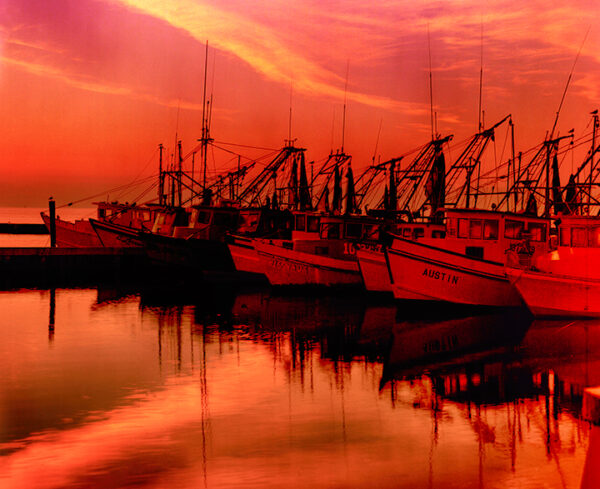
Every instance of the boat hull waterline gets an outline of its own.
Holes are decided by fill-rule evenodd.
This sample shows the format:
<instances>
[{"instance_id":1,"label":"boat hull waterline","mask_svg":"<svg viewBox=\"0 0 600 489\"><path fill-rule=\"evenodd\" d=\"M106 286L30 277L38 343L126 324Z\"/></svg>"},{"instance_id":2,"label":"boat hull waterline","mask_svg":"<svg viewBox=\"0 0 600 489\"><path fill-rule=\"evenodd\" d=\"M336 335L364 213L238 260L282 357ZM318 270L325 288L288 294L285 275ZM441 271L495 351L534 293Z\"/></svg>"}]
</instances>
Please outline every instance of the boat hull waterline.
<instances>
[{"instance_id":1,"label":"boat hull waterline","mask_svg":"<svg viewBox=\"0 0 600 489\"><path fill-rule=\"evenodd\" d=\"M387 259L392 281L392 290L396 299L412 299L417 298L421 300L442 301L460 304L477 306L518 307L523 305L521 298L506 276L503 264L484 260L407 240L396 238L392 247L387 249Z\"/></svg>"},{"instance_id":2,"label":"boat hull waterline","mask_svg":"<svg viewBox=\"0 0 600 489\"><path fill-rule=\"evenodd\" d=\"M544 272L516 269L507 269L507 274L520 294L532 314L537 317L600 317L600 280L586 279Z\"/></svg>"},{"instance_id":3,"label":"boat hull waterline","mask_svg":"<svg viewBox=\"0 0 600 489\"><path fill-rule=\"evenodd\" d=\"M357 260L342 259L291 250L279 246L256 240L255 245L256 252L260 258L263 272L272 285L289 285L296 286L315 285L332 287L337 286L364 286Z\"/></svg>"},{"instance_id":4,"label":"boat hull waterline","mask_svg":"<svg viewBox=\"0 0 600 489\"><path fill-rule=\"evenodd\" d=\"M381 246L374 248L365 246L357 249L356 254L366 290L370 292L392 293L392 287L385 255Z\"/></svg>"}]
</instances>

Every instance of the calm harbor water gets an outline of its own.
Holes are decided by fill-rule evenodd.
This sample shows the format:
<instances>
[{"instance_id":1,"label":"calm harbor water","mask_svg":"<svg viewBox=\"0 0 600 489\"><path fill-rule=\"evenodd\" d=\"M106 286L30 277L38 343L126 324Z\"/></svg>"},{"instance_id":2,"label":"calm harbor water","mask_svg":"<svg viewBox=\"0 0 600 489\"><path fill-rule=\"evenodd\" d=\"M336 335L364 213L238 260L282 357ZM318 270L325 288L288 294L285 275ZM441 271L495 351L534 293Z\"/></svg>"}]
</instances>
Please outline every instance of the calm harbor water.
<instances>
[{"instance_id":1,"label":"calm harbor water","mask_svg":"<svg viewBox=\"0 0 600 489\"><path fill-rule=\"evenodd\" d=\"M229 487L319 487L494 488L517 487L578 488L598 434L580 418L583 387L600 384L600 321L533 321L519 313L423 320L423 311L408 311L402 306L370 302L362 296L305 296L212 287L180 290L59 289L0 292L0 356L4 372L0 379L0 488Z\"/></svg>"}]
</instances>

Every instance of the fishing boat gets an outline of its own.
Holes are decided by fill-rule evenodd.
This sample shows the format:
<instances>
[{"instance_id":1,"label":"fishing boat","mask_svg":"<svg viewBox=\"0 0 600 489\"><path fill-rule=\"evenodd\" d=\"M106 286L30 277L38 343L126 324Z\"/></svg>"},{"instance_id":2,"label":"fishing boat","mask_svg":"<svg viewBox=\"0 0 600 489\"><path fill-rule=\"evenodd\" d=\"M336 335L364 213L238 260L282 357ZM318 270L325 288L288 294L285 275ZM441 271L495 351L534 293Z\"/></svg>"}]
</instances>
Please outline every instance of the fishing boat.
<instances>
[{"instance_id":1,"label":"fishing boat","mask_svg":"<svg viewBox=\"0 0 600 489\"><path fill-rule=\"evenodd\" d=\"M559 234L556 249L536 257L527 268L507 267L506 272L531 312L536 316L553 316L600 317L600 217L582 216L561 216L558 228Z\"/></svg>"},{"instance_id":2,"label":"fishing boat","mask_svg":"<svg viewBox=\"0 0 600 489\"><path fill-rule=\"evenodd\" d=\"M99 237L88 219L81 219L73 221L64 220L57 216L55 220L56 238L57 247L100 247L104 246L115 247L135 246L139 245L130 241L116 240L107 237L103 240ZM142 205L114 202L95 202L97 209L96 219L113 223L117 225L131 227L137 229L147 228L152 225L159 207L154 205ZM50 216L42 211L41 217L49 232L51 227Z\"/></svg>"},{"instance_id":3,"label":"fishing boat","mask_svg":"<svg viewBox=\"0 0 600 489\"><path fill-rule=\"evenodd\" d=\"M293 214L286 210L275 210L264 207L262 208L250 208L240 209L239 221L236 230L228 234L227 241L230 253L235 266L236 270L260 275L264 275L262 264L254 245L254 239L260 237L272 240L290 240L294 219Z\"/></svg>"},{"instance_id":4,"label":"fishing boat","mask_svg":"<svg viewBox=\"0 0 600 489\"><path fill-rule=\"evenodd\" d=\"M529 259L548 250L549 219L515 213L469 209L447 209L446 214L446 232L444 237L410 240L395 234L392 245L385 251L394 297L400 299L410 298L428 301L443 301L468 305L497 306L522 306L521 298L509 281L505 272L506 252L512 250L521 260ZM529 237L528 248L523 248L523 238L526 233Z\"/></svg>"},{"instance_id":5,"label":"fishing boat","mask_svg":"<svg viewBox=\"0 0 600 489\"><path fill-rule=\"evenodd\" d=\"M252 241L258 257L261 269L272 285L283 285L362 286L363 282L356 256L356 245L363 240L378 240L380 221L366 216L338 215L338 216L322 214L311 211L298 211L294 213L294 225L291 240L276 240L257 238Z\"/></svg>"},{"instance_id":6,"label":"fishing boat","mask_svg":"<svg viewBox=\"0 0 600 489\"><path fill-rule=\"evenodd\" d=\"M366 290L370 292L385 293L392 293L393 291L391 278L385 252L386 244L363 242L357 246L356 255ZM408 222L396 224L396 232L401 236L409 240L418 240L422 238L434 239L444 237L446 232L445 225L427 222ZM406 293L404 299L415 298ZM399 290L395 293L399 294Z\"/></svg>"},{"instance_id":7,"label":"fishing boat","mask_svg":"<svg viewBox=\"0 0 600 489\"><path fill-rule=\"evenodd\" d=\"M147 255L156 262L176 266L187 266L194 269L211 270L233 270L233 264L224 240L227 233L236 228L239 214L239 208L226 205L215 206L205 205L195 205L185 208L168 208L158 212L151 229L141 229L98 220L90 219L91 225L102 242L121 241L145 247Z\"/></svg>"}]
</instances>

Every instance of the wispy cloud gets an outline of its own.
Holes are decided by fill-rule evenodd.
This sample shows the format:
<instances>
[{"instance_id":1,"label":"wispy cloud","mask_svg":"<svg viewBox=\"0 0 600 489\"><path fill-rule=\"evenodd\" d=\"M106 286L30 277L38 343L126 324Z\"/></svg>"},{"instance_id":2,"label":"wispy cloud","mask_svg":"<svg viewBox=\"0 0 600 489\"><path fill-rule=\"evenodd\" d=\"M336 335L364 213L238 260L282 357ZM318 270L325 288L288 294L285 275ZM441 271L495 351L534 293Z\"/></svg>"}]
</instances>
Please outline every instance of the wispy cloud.
<instances>
[{"instance_id":1,"label":"wispy cloud","mask_svg":"<svg viewBox=\"0 0 600 489\"><path fill-rule=\"evenodd\" d=\"M387 97L379 96L363 92L350 90L345 94L343 77L305 56L283 41L276 28L255 22L241 15L212 6L203 5L190 0L180 0L168 3L160 0L112 0L136 10L163 20L175 27L183 30L199 41L210 39L213 46L237 56L268 79L273 81L287 84L293 77L295 89L308 94L331 97L340 100L346 95L349 99L362 104L394 110L406 110L418 113L423 109L417 104L402 103Z\"/></svg>"},{"instance_id":2,"label":"wispy cloud","mask_svg":"<svg viewBox=\"0 0 600 489\"><path fill-rule=\"evenodd\" d=\"M177 100L167 100L148 94L136 92L128 87L119 86L102 83L92 80L87 80L79 75L69 73L61 70L50 65L20 60L2 56L0 59L3 63L17 67L30 73L38 76L50 78L61 81L66 84L78 89L103 94L125 96L135 99L149 102L172 108L178 108L190 110L201 110L203 105Z\"/></svg>"}]
</instances>

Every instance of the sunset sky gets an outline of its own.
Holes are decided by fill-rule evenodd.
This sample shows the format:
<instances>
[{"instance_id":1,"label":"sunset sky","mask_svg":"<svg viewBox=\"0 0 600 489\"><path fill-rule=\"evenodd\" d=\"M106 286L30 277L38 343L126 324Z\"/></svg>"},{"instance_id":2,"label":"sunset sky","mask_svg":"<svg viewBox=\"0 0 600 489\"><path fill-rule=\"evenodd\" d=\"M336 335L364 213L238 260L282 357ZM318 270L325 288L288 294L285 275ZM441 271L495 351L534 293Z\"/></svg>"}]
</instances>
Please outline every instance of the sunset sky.
<instances>
[{"instance_id":1,"label":"sunset sky","mask_svg":"<svg viewBox=\"0 0 600 489\"><path fill-rule=\"evenodd\" d=\"M433 74L433 99L440 134L454 134L455 142L467 138L478 129L479 67L483 66L483 107L488 125L511 113L516 125L516 146L523 151L540 142L551 128L569 73L582 46L557 127L562 135L573 127L577 136L590 131L590 112L600 107L600 28L595 21L600 15L598 1L414 1L221 0L0 0L0 205L42 206L51 194L61 203L76 200L157 172L157 145L162 142L172 152L176 131L186 153L200 136L205 45L209 41L208 93L214 97L211 134L216 140L279 149L288 135L290 100L292 107L292 137L307 150L307 160L321 160L342 142L342 110L348 69L345 146L357 169L369 163L375 153L384 160L403 153L430 140L428 30ZM503 131L496 141L500 155L505 136ZM216 156L213 165L227 164Z\"/></svg>"}]
</instances>

